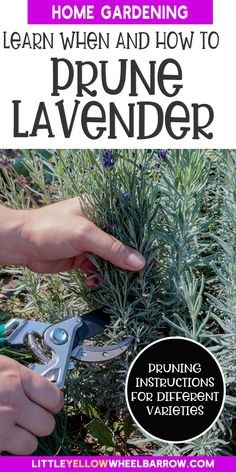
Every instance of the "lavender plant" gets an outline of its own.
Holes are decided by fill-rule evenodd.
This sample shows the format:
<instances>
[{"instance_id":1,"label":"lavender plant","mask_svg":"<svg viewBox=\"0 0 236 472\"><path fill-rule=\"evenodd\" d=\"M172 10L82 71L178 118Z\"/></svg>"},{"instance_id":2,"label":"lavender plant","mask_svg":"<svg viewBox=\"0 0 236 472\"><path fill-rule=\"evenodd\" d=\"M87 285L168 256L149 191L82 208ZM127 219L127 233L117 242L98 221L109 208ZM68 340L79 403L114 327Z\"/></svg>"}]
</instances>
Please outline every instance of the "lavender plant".
<instances>
[{"instance_id":1,"label":"lavender plant","mask_svg":"<svg viewBox=\"0 0 236 472\"><path fill-rule=\"evenodd\" d=\"M83 313L96 306L103 305L111 317L111 324L98 342L114 343L131 334L135 340L128 353L104 366L81 365L72 373L67 386L67 408L64 423L64 441L55 441L53 452L62 451L66 455L65 439L75 419L80 425L72 435L70 452L92 450L101 453L152 453L156 455L213 455L234 453L234 435L236 368L235 364L236 254L235 241L236 219L235 214L236 196L236 151L166 150L108 150L84 150L62 151L27 151L23 153L20 170L15 165L15 159L2 153L0 159L0 198L3 203L17 208L38 206L80 195L90 218L103 229L142 253L147 261L146 267L138 274L131 274L93 256L91 258L100 274L99 288L93 292L85 288L83 277L78 271L48 277L35 275L24 269L7 268L1 271L2 277L9 276L15 281L13 297L3 303L3 309L25 316L53 321L71 316L79 311ZM135 354L152 341L171 335L186 336L203 343L218 357L225 374L227 386L227 403L218 424L204 436L186 445L165 445L142 435L133 425L127 413L124 397L124 386L127 370ZM45 440L40 444L45 455L53 451ZM92 445L88 435L94 438Z\"/></svg>"}]
</instances>

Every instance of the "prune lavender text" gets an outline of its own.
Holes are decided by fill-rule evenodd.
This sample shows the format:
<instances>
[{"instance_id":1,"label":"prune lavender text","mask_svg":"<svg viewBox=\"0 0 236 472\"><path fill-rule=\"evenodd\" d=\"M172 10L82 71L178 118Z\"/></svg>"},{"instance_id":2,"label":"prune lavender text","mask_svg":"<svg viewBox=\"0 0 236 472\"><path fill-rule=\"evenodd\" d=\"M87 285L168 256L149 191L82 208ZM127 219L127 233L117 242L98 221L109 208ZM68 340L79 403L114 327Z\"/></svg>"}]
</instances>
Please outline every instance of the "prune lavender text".
<instances>
[{"instance_id":1,"label":"prune lavender text","mask_svg":"<svg viewBox=\"0 0 236 472\"><path fill-rule=\"evenodd\" d=\"M203 137L208 140L213 139L213 131L208 128L212 125L214 118L214 111L211 105L204 103L193 103L186 105L182 100L166 101L177 96L183 88L183 74L181 66L178 61L170 58L163 61L158 64L157 61L150 61L141 68L136 60L118 59L117 85L112 88L109 84L113 75L114 67L107 61L101 61L97 63L89 61L75 61L74 65L69 59L53 57L52 62L52 97L60 97L62 93L74 87L75 98L72 113L68 111L71 104L62 99L54 103L56 113L52 113L45 101L41 101L36 109L35 118L29 130L22 130L20 123L20 116L24 114L21 100L13 100L14 128L14 137L18 138L37 137L40 131L46 132L49 138L55 138L56 134L54 128L53 121L59 120L63 136L68 139L74 133L81 136L80 132L92 140L97 140L105 134L108 139L114 140L118 138L118 125L129 138L136 138L140 140L146 140L161 135L162 131L167 133L173 140L182 140L189 132L196 141ZM99 99L99 91L111 96L122 98L128 101L125 105L125 112L114 100L103 105ZM160 94L165 100L165 104L150 100L132 101L130 97L138 97L140 92L149 98ZM89 102L86 97L93 97Z\"/></svg>"}]
</instances>

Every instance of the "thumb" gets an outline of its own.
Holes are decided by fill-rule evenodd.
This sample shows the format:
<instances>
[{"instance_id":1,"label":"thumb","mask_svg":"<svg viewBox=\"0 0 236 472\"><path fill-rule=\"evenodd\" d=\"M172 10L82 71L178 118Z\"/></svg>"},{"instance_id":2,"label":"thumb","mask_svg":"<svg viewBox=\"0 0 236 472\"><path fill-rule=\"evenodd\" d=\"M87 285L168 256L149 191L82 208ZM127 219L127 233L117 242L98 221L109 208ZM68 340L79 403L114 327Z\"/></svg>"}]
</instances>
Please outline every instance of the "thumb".
<instances>
[{"instance_id":1,"label":"thumb","mask_svg":"<svg viewBox=\"0 0 236 472\"><path fill-rule=\"evenodd\" d=\"M90 223L87 229L82 236L80 240L80 245L84 251L92 253L104 259L121 268L126 270L137 271L141 270L145 266L146 262L144 257L140 253L124 244L120 241L114 237L106 233L100 229L94 224Z\"/></svg>"}]
</instances>

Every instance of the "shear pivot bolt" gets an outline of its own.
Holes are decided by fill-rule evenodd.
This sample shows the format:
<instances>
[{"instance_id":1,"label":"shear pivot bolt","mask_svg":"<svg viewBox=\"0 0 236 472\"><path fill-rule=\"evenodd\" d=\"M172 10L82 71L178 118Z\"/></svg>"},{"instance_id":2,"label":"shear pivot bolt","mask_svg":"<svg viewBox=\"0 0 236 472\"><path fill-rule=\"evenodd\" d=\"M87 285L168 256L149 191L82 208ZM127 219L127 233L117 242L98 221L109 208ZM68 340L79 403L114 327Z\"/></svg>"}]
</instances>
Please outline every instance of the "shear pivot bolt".
<instances>
[{"instance_id":1,"label":"shear pivot bolt","mask_svg":"<svg viewBox=\"0 0 236 472\"><path fill-rule=\"evenodd\" d=\"M62 345L66 343L68 340L68 334L64 329L60 328L56 328L56 329L52 331L50 335L51 339L54 343L58 345Z\"/></svg>"}]
</instances>

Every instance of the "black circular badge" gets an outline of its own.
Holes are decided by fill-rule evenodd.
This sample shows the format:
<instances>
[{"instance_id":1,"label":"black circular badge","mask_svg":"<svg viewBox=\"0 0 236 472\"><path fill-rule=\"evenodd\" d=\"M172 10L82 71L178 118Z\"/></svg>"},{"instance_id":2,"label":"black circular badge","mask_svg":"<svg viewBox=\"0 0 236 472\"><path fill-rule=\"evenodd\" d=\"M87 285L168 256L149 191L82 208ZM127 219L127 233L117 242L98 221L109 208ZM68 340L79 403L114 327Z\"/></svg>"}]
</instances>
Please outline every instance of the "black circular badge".
<instances>
[{"instance_id":1,"label":"black circular badge","mask_svg":"<svg viewBox=\"0 0 236 472\"><path fill-rule=\"evenodd\" d=\"M217 420L223 408L225 397L225 384L222 370L215 358L207 349L197 342L181 337L170 337L152 343L139 353L133 362L129 370L126 382L126 400L131 415L138 426L147 434L162 441L177 443L189 441L203 435Z\"/></svg>"}]
</instances>

